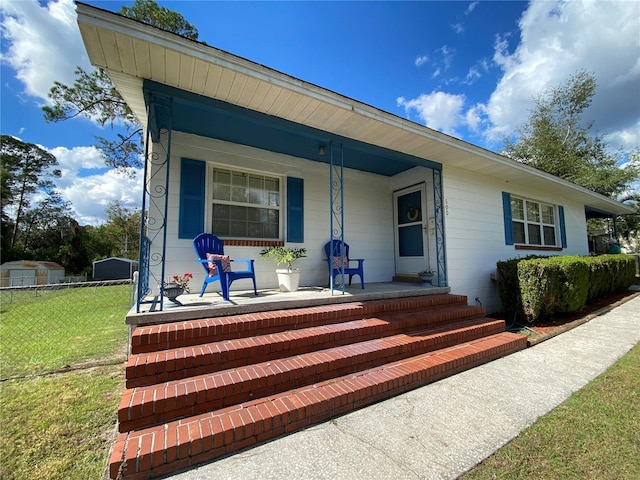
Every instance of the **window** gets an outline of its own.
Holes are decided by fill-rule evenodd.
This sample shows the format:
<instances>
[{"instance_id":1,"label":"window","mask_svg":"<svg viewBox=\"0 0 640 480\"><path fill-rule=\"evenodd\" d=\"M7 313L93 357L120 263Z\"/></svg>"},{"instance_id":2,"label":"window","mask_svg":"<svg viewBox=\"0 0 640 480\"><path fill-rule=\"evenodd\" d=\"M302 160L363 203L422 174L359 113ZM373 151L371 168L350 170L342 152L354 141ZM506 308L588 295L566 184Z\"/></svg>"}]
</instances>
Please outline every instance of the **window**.
<instances>
[{"instance_id":1,"label":"window","mask_svg":"<svg viewBox=\"0 0 640 480\"><path fill-rule=\"evenodd\" d=\"M212 179L212 230L217 236L224 237L258 239L279 239L281 234L280 224L281 214L280 188L281 184L280 178L253 173L217 168L211 169Z\"/></svg>"},{"instance_id":2,"label":"window","mask_svg":"<svg viewBox=\"0 0 640 480\"><path fill-rule=\"evenodd\" d=\"M554 206L537 202L514 197L511 197L510 202L511 208L512 234L513 242L517 244L551 246L557 246L557 228L558 222L556 216L556 210Z\"/></svg>"}]
</instances>

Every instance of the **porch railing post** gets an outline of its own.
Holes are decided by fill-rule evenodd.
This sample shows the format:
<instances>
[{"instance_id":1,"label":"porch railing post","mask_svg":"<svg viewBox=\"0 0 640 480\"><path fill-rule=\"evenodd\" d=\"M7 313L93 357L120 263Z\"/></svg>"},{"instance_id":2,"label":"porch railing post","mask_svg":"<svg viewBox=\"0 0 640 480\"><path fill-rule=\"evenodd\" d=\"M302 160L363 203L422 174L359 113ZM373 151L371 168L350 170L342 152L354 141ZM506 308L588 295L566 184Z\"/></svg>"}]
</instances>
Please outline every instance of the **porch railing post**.
<instances>
[{"instance_id":1,"label":"porch railing post","mask_svg":"<svg viewBox=\"0 0 640 480\"><path fill-rule=\"evenodd\" d=\"M345 253L342 247L344 240L344 185L343 178L344 168L343 151L342 144L331 142L330 145L330 228L331 232L330 236L332 249L334 240L339 240L341 247L340 253L341 257L340 265L341 271L341 290L343 295L345 291L344 268ZM329 257L330 285L330 291L333 296L335 287L334 282L334 277L332 273L333 267L333 257ZM331 254L335 253L331 250Z\"/></svg>"},{"instance_id":2,"label":"porch railing post","mask_svg":"<svg viewBox=\"0 0 640 480\"><path fill-rule=\"evenodd\" d=\"M145 154L140 242L139 275L136 308L139 313L141 304L159 304L158 309L162 312L164 298L163 281L165 277L167 222L171 145L172 121L172 97L160 96L147 92L147 125L145 135ZM158 285L158 296L153 295L152 281Z\"/></svg>"},{"instance_id":3,"label":"porch railing post","mask_svg":"<svg viewBox=\"0 0 640 480\"><path fill-rule=\"evenodd\" d=\"M433 183L435 219L436 245L437 269L437 286L448 286L447 269L444 228L444 216L446 207L443 200L442 179L442 172L438 169L433 169Z\"/></svg>"}]
</instances>

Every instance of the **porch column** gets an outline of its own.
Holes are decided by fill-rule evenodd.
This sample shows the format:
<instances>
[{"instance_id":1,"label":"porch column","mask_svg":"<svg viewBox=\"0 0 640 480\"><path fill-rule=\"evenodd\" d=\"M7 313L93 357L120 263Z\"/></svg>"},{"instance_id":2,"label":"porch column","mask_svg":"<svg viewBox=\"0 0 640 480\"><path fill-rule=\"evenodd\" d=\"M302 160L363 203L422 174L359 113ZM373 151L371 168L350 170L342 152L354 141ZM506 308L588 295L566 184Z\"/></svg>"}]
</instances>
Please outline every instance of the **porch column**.
<instances>
[{"instance_id":1,"label":"porch column","mask_svg":"<svg viewBox=\"0 0 640 480\"><path fill-rule=\"evenodd\" d=\"M435 221L436 243L437 275L437 286L448 286L447 271L444 228L444 220L445 208L443 199L442 180L442 173L440 169L433 169L433 182Z\"/></svg>"},{"instance_id":2,"label":"porch column","mask_svg":"<svg viewBox=\"0 0 640 480\"><path fill-rule=\"evenodd\" d=\"M343 207L344 201L344 193L343 172L344 168L343 161L343 144L331 142L330 145L330 238L332 243L335 239L344 243L344 211ZM341 248L341 281L340 289L343 295L345 291L344 270L344 249ZM334 276L330 272L330 290L332 296L334 292ZM332 272L332 266L331 264L328 271ZM328 259L331 263L332 258Z\"/></svg>"},{"instance_id":3,"label":"porch column","mask_svg":"<svg viewBox=\"0 0 640 480\"><path fill-rule=\"evenodd\" d=\"M162 286L165 275L166 247L166 224L168 203L173 101L171 97L154 94L147 91L147 123L145 135L145 153L140 244L139 268L136 309L139 314L141 304L158 304L156 310L163 311L164 292ZM156 285L160 287L157 294L153 291Z\"/></svg>"}]
</instances>

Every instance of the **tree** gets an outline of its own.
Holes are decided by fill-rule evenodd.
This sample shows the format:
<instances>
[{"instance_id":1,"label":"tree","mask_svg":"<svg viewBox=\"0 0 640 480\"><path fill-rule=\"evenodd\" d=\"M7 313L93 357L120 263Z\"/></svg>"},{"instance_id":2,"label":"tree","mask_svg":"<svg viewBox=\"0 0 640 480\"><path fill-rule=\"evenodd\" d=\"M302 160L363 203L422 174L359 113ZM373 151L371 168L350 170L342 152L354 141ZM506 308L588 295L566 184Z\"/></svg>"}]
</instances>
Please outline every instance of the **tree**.
<instances>
[{"instance_id":1,"label":"tree","mask_svg":"<svg viewBox=\"0 0 640 480\"><path fill-rule=\"evenodd\" d=\"M597 85L595 76L583 70L570 77L567 82L539 95L527 123L515 131L518 135L516 140L505 139L504 154L513 159L572 182L598 193L622 201L632 201L640 195L629 187L640 178L640 155L636 152L611 152L602 135L590 133L594 122L584 122L582 117L592 101ZM638 245L637 214L616 219L619 233L627 245ZM593 219L588 222L588 231L602 231L606 226L604 220Z\"/></svg>"},{"instance_id":2,"label":"tree","mask_svg":"<svg viewBox=\"0 0 640 480\"><path fill-rule=\"evenodd\" d=\"M0 149L2 168L2 222L10 223L12 227L11 240L6 243L8 248L15 249L26 211L30 206L33 194L39 191L48 194L54 191L55 186L52 179L61 177L61 171L52 167L59 165L56 157L35 144L26 143L14 137L2 134L0 142ZM14 211L12 215L7 212L9 206ZM3 228L3 233L10 230Z\"/></svg>"},{"instance_id":3,"label":"tree","mask_svg":"<svg viewBox=\"0 0 640 480\"><path fill-rule=\"evenodd\" d=\"M589 133L593 126L593 122L584 123L582 118L585 111L591 103L597 86L595 76L583 70L570 77L566 83L540 94L536 100L528 122L515 131L518 135L516 140L505 139L504 154L511 158L582 186L609 197L618 198L640 174L640 165L636 162L630 162L625 169L618 167L627 155L622 152L612 153L601 135Z\"/></svg>"},{"instance_id":4,"label":"tree","mask_svg":"<svg viewBox=\"0 0 640 480\"><path fill-rule=\"evenodd\" d=\"M52 104L43 107L45 121L56 122L83 116L98 122L102 126L109 124L112 128L116 125L122 125L125 133L117 133L115 140L96 136L97 146L101 152L106 165L114 168L123 173L134 175L135 169L142 166L141 159L143 152L143 132L142 127L118 92L105 71L101 69L88 72L77 66L75 82L70 86L56 81L48 94ZM153 0L136 0L131 7L122 6L119 13L130 18L155 26L193 40L199 39L197 29L185 20L179 13L160 6Z\"/></svg>"},{"instance_id":5,"label":"tree","mask_svg":"<svg viewBox=\"0 0 640 480\"><path fill-rule=\"evenodd\" d=\"M71 215L71 203L62 199L57 192L53 191L40 200L34 208L25 212L24 228L21 237L21 243L23 247L20 258L43 260L55 262L61 264L67 273L82 273L90 264L86 250L83 244L82 230L78 223Z\"/></svg>"},{"instance_id":6,"label":"tree","mask_svg":"<svg viewBox=\"0 0 640 480\"><path fill-rule=\"evenodd\" d=\"M123 173L132 173L134 168L140 168L141 164L140 158L142 153L142 128L130 109L120 95L104 70L100 69L88 72L77 66L75 73L76 77L73 86L68 86L59 82L55 82L49 93L49 97L53 102L51 106L43 106L45 120L49 122L56 122L77 117L87 117L97 122L102 126L109 124L112 128L116 122L124 128L125 134L117 133L117 140L109 140L103 137L96 137L98 148L101 152L106 165L116 169Z\"/></svg>"},{"instance_id":7,"label":"tree","mask_svg":"<svg viewBox=\"0 0 640 480\"><path fill-rule=\"evenodd\" d=\"M106 212L107 216L106 231L112 246L111 255L133 259L137 259L139 252L139 245L141 214L140 210L123 207L119 201L109 202Z\"/></svg>"},{"instance_id":8,"label":"tree","mask_svg":"<svg viewBox=\"0 0 640 480\"><path fill-rule=\"evenodd\" d=\"M177 12L170 10L165 7L161 7L153 0L136 0L131 7L123 6L118 13L125 16L159 28L165 30L172 32L189 39L198 41L198 32L196 28L185 20L183 16Z\"/></svg>"}]
</instances>

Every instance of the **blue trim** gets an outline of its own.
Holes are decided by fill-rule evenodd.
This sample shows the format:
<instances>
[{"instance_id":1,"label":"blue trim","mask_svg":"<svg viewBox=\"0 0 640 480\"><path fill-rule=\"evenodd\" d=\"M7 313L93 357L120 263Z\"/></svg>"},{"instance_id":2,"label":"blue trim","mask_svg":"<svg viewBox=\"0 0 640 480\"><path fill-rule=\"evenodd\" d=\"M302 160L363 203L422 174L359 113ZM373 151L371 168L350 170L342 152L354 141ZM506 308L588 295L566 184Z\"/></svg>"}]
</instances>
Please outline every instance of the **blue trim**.
<instances>
[{"instance_id":1,"label":"blue trim","mask_svg":"<svg viewBox=\"0 0 640 480\"><path fill-rule=\"evenodd\" d=\"M566 227L565 222L564 207L562 206L558 206L558 211L560 227L561 243L563 248L567 248L567 244Z\"/></svg>"},{"instance_id":2,"label":"blue trim","mask_svg":"<svg viewBox=\"0 0 640 480\"><path fill-rule=\"evenodd\" d=\"M204 231L205 192L206 164L202 161L193 160L182 158L181 163L180 189L179 225L178 234L178 238L188 238L192 239Z\"/></svg>"},{"instance_id":3,"label":"blue trim","mask_svg":"<svg viewBox=\"0 0 640 480\"><path fill-rule=\"evenodd\" d=\"M511 198L510 193L506 192L502 192L503 210L505 240L506 245L514 245L513 234L512 220L511 203Z\"/></svg>"},{"instance_id":4,"label":"blue trim","mask_svg":"<svg viewBox=\"0 0 640 480\"><path fill-rule=\"evenodd\" d=\"M287 242L296 243L304 243L304 179L292 177L287 177L287 181L286 185L287 191Z\"/></svg>"},{"instance_id":5,"label":"blue trim","mask_svg":"<svg viewBox=\"0 0 640 480\"><path fill-rule=\"evenodd\" d=\"M330 164L330 155L320 155L319 145L339 144L343 145L344 167L387 176L392 176L417 166L438 170L443 166L439 163L352 139L273 116L157 83L149 80L144 80L145 101L153 103L164 94L173 98L172 125L174 130L285 154L314 161ZM159 120L160 125L168 120L163 118Z\"/></svg>"}]
</instances>

